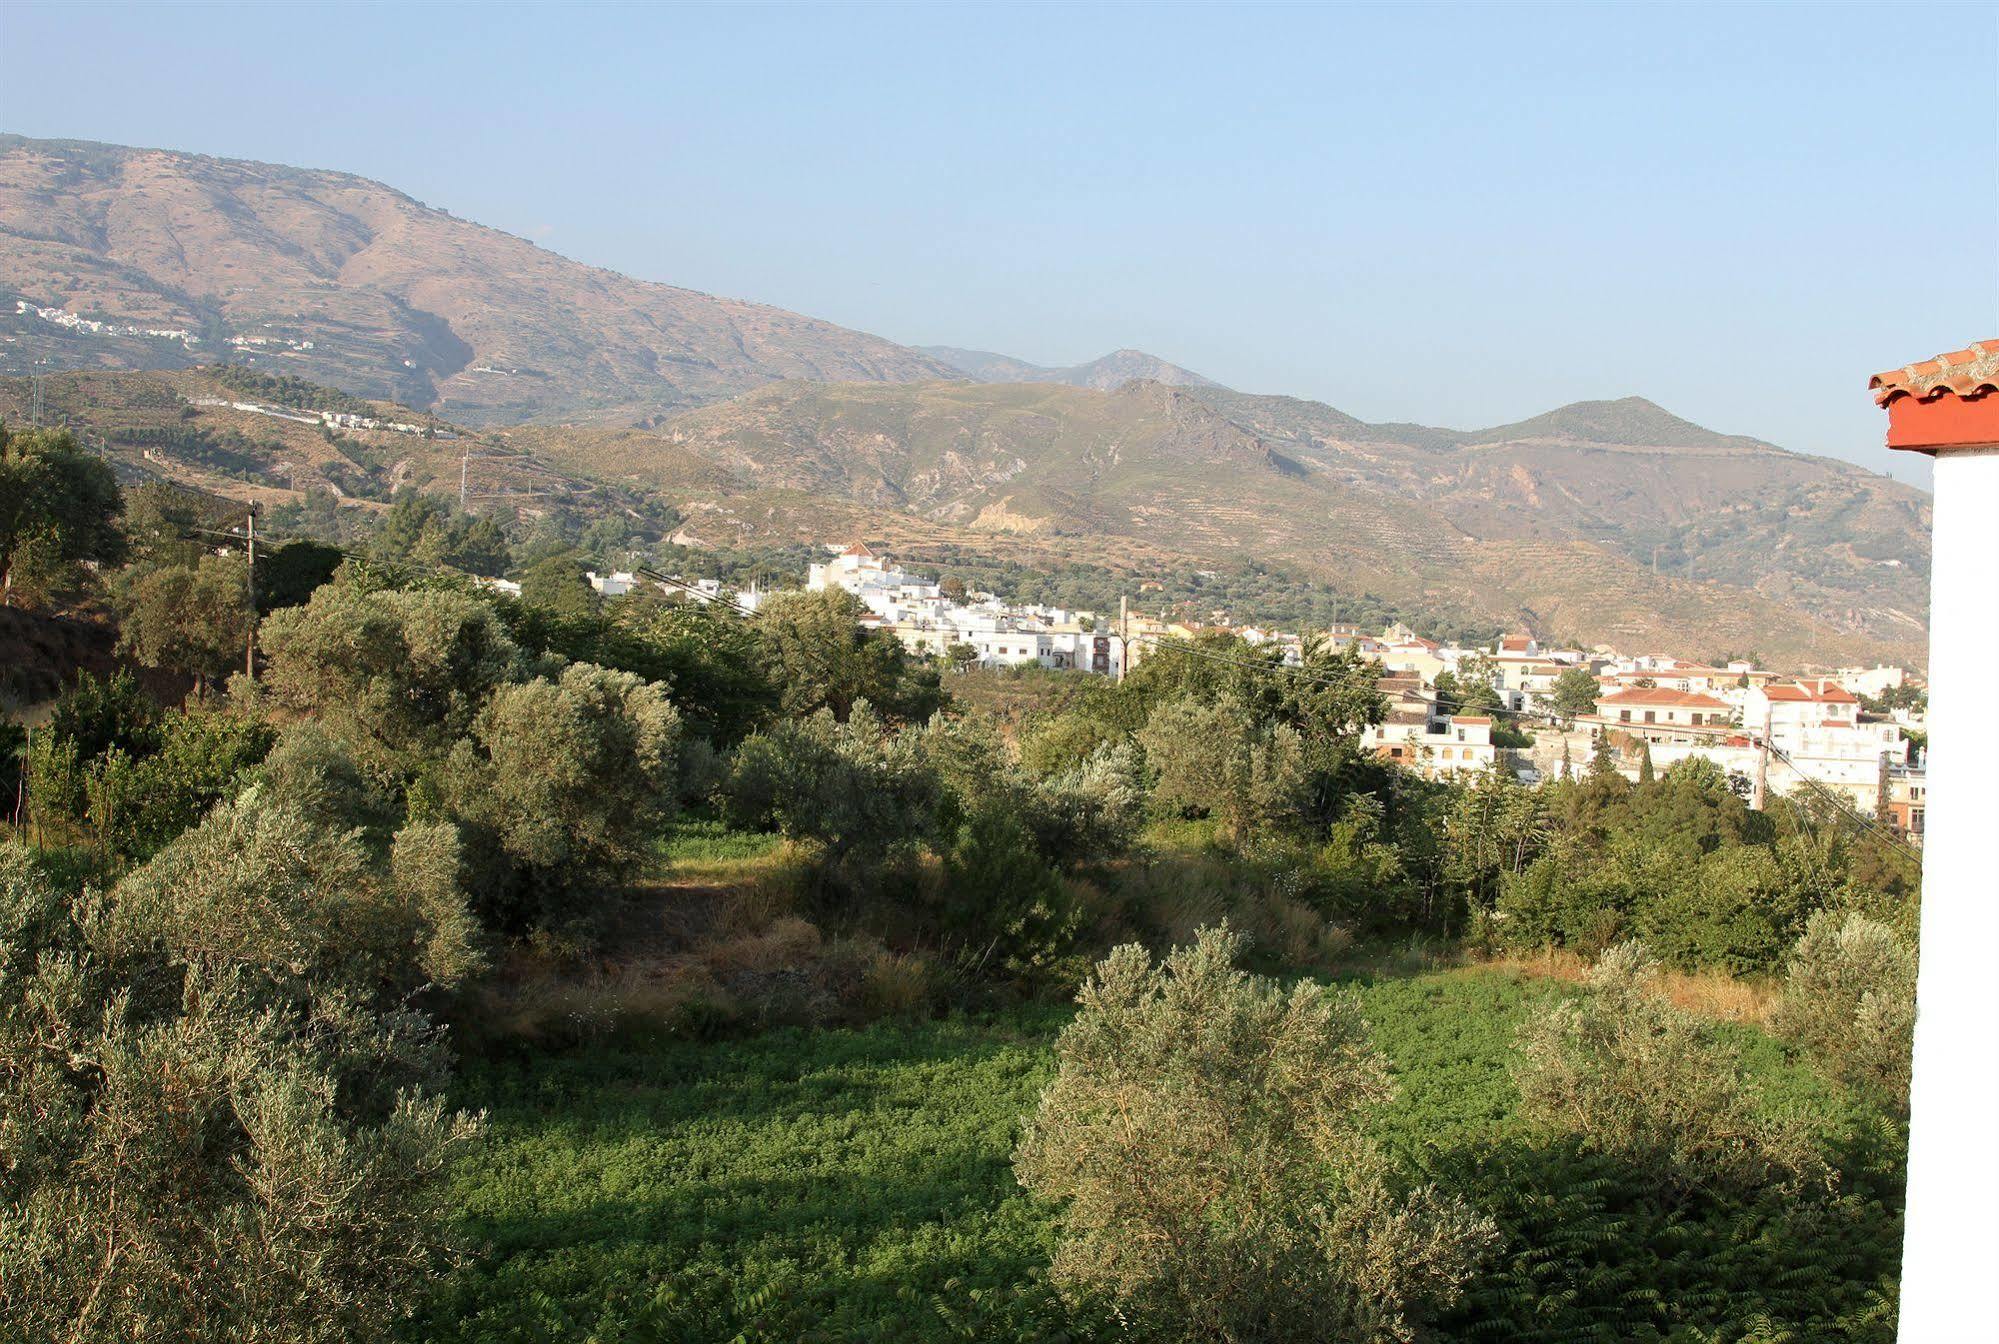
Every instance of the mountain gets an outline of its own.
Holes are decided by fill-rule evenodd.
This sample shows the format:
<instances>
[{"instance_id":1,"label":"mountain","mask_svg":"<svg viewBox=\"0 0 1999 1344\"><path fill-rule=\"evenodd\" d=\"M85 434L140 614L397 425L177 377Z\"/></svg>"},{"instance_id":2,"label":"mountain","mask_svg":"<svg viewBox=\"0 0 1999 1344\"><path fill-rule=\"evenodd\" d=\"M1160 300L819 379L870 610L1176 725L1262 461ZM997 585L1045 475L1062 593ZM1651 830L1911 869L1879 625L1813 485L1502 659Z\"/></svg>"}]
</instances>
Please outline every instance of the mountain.
<instances>
[{"instance_id":1,"label":"mountain","mask_svg":"<svg viewBox=\"0 0 1999 1344\"><path fill-rule=\"evenodd\" d=\"M638 280L564 259L524 239L459 219L364 177L166 151L0 135L0 336L0 373L24 373L32 359L56 368L186 367L230 357L367 396L429 408L470 423L638 416L719 400L780 379L895 382L955 377L954 369L907 347L780 309Z\"/></svg>"},{"instance_id":2,"label":"mountain","mask_svg":"<svg viewBox=\"0 0 1999 1344\"><path fill-rule=\"evenodd\" d=\"M532 516L556 505L586 517L674 516L683 540L720 547L867 537L919 559L941 547L1052 572L1079 563L1122 574L1136 592L1148 578L1248 562L1463 623L1524 628L1547 637L1700 656L1751 649L1779 662L1827 664L1875 658L1924 663L1928 497L1860 469L1722 435L1689 447L1687 430L1623 435L1682 439L1680 446L1587 441L1563 435L1597 423L1588 405L1536 418L1533 430L1427 431L1368 424L1317 403L1134 381L1109 392L1051 383L776 384L673 416L660 425L528 425L477 430L233 367L147 373L78 372L44 379L44 417L75 423L128 481L162 477L238 499L279 503L322 485L355 509L380 509L401 489L454 493L468 465L472 507ZM321 407L434 426L432 434L323 428L242 407ZM19 424L32 406L28 380L0 378L0 419Z\"/></svg>"},{"instance_id":3,"label":"mountain","mask_svg":"<svg viewBox=\"0 0 1999 1344\"><path fill-rule=\"evenodd\" d=\"M1044 382L1107 390L1138 379L1174 386L1219 387L1201 375L1136 349L1121 349L1087 363L1064 367L1041 367L1002 354L947 346L919 347L920 352L980 383Z\"/></svg>"},{"instance_id":4,"label":"mountain","mask_svg":"<svg viewBox=\"0 0 1999 1344\"><path fill-rule=\"evenodd\" d=\"M1665 575L1731 584L1891 643L1922 643L1928 614L1930 497L1926 492L1844 461L1794 453L1754 438L1721 434L1686 421L1641 398L1578 403L1514 424L1469 432L1364 423L1329 406L1297 399L1196 388L1189 393L1291 457L1356 489L1385 491L1434 509L1456 529L1487 541L1561 538L1588 541Z\"/></svg>"},{"instance_id":5,"label":"mountain","mask_svg":"<svg viewBox=\"0 0 1999 1344\"><path fill-rule=\"evenodd\" d=\"M562 468L669 494L689 512L691 530L716 542L784 532L809 537L814 510L857 507L875 535L900 544L983 537L987 551L1165 567L1254 558L1431 610L1568 637L1696 654L1748 649L1801 662L1884 656L1921 663L1927 602L1928 497L1861 469L1703 430L1644 403L1579 404L1519 425L1469 432L1370 425L1317 403L1139 381L1105 392L1053 384L778 385L674 417L656 431L547 429L509 436Z\"/></svg>"}]
</instances>

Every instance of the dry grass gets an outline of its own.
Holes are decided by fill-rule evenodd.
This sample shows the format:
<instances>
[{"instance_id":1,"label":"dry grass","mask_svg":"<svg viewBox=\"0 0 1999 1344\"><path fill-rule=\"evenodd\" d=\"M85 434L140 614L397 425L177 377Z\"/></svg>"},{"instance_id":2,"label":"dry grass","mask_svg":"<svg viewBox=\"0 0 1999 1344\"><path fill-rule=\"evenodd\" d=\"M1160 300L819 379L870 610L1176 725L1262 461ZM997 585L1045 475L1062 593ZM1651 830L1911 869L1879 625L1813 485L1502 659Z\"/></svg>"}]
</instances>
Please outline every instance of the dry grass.
<instances>
[{"instance_id":1,"label":"dry grass","mask_svg":"<svg viewBox=\"0 0 1999 1344\"><path fill-rule=\"evenodd\" d=\"M1720 972L1688 972L1662 968L1657 982L1660 992L1677 1007L1708 1019L1767 1026L1781 994L1775 987L1739 979ZM1570 951L1553 950L1534 954L1495 954L1476 957L1467 964L1514 972L1523 975L1579 983L1585 979L1592 961Z\"/></svg>"}]
</instances>

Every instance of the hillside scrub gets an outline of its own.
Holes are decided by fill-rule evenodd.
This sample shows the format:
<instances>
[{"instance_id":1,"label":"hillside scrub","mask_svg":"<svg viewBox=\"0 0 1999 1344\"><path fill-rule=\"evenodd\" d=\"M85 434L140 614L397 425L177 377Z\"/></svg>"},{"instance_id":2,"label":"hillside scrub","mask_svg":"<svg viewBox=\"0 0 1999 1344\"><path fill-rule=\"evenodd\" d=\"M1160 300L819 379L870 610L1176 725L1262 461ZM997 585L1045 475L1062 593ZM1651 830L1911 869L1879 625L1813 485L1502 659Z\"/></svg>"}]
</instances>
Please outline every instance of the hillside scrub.
<instances>
[{"instance_id":1,"label":"hillside scrub","mask_svg":"<svg viewBox=\"0 0 1999 1344\"><path fill-rule=\"evenodd\" d=\"M1453 1300L1497 1237L1492 1223L1430 1186L1401 1192L1364 1130L1366 1118L1394 1095L1385 1062L1373 1048L1354 999L1302 983L1288 994L1235 968L1241 940L1223 926L1205 931L1156 966L1144 949L1128 944L1102 962L1078 994L1079 1012L1056 1041L1057 1073L1029 1121L1013 1160L1023 1187L1061 1204L1062 1237L1052 1265L1053 1280L1076 1301L1101 1295L1149 1338L1191 1340L1409 1340L1424 1314Z\"/></svg>"},{"instance_id":2,"label":"hillside scrub","mask_svg":"<svg viewBox=\"0 0 1999 1344\"><path fill-rule=\"evenodd\" d=\"M1676 1193L1742 1197L1767 1188L1795 1189L1832 1178L1808 1131L1788 1118L1765 1116L1733 1055L1707 1025L1669 1004L1655 990L1656 967L1639 943L1622 943L1608 950L1590 974L1584 996L1550 1006L1523 1025L1516 1076L1524 1116L1541 1131L1574 1135L1585 1148L1652 1172Z\"/></svg>"},{"instance_id":3,"label":"hillside scrub","mask_svg":"<svg viewBox=\"0 0 1999 1344\"><path fill-rule=\"evenodd\" d=\"M1792 954L1772 1030L1817 1057L1830 1074L1905 1115L1908 1107L1917 964L1916 953L1891 927L1856 913L1821 912L1813 916Z\"/></svg>"},{"instance_id":4,"label":"hillside scrub","mask_svg":"<svg viewBox=\"0 0 1999 1344\"><path fill-rule=\"evenodd\" d=\"M349 1341L383 1339L449 1247L434 1214L438 1178L476 1131L475 1118L451 1110L438 1095L449 1065L437 1032L407 996L422 984L460 979L473 968L461 894L387 873L350 833L327 831L288 809L249 798L218 811L128 876L108 896L59 889L20 846L0 847L0 1167L0 1313L30 1338Z\"/></svg>"}]
</instances>

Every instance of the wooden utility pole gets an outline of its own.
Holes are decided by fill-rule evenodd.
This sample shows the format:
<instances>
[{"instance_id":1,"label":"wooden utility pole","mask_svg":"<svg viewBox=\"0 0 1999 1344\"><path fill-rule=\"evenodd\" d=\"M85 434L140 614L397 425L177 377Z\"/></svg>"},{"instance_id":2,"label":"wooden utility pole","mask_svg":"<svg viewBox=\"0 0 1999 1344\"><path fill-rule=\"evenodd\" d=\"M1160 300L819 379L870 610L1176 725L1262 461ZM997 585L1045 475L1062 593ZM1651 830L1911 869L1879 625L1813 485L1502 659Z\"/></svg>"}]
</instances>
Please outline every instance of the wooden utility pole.
<instances>
[{"instance_id":1,"label":"wooden utility pole","mask_svg":"<svg viewBox=\"0 0 1999 1344\"><path fill-rule=\"evenodd\" d=\"M1118 681L1123 680L1129 668L1130 654L1128 631L1128 598L1121 593L1120 598L1119 631L1119 658Z\"/></svg>"},{"instance_id":2,"label":"wooden utility pole","mask_svg":"<svg viewBox=\"0 0 1999 1344\"><path fill-rule=\"evenodd\" d=\"M247 526L247 577L246 584L250 615L246 645L245 675L253 681L255 673L255 640L257 621L257 607L254 571L256 559L255 522L256 508L253 503L248 511Z\"/></svg>"},{"instance_id":3,"label":"wooden utility pole","mask_svg":"<svg viewBox=\"0 0 1999 1344\"><path fill-rule=\"evenodd\" d=\"M1765 716L1758 744L1759 748L1753 787L1751 805L1753 810L1761 811L1765 809L1772 719L1772 710L1766 699Z\"/></svg>"}]
</instances>

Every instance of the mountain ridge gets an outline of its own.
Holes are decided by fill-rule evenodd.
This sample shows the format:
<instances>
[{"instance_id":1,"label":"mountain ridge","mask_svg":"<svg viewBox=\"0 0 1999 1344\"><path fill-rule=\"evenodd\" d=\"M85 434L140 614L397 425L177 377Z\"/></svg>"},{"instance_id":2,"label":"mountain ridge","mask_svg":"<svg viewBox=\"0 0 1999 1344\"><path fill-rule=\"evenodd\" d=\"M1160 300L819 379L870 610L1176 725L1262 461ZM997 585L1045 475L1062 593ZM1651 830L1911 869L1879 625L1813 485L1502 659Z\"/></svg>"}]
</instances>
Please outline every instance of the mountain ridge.
<instances>
[{"instance_id":1,"label":"mountain ridge","mask_svg":"<svg viewBox=\"0 0 1999 1344\"><path fill-rule=\"evenodd\" d=\"M915 348L977 381L993 383L1050 382L1110 391L1125 382L1136 380L1154 381L1175 386L1221 386L1199 374L1138 349L1122 348L1085 363L1068 366L1043 366L995 352L948 346L924 346Z\"/></svg>"},{"instance_id":2,"label":"mountain ridge","mask_svg":"<svg viewBox=\"0 0 1999 1344\"><path fill-rule=\"evenodd\" d=\"M223 354L369 396L435 409L475 424L682 409L788 377L897 381L956 377L954 370L883 338L766 305L628 277L562 257L527 240L429 207L393 187L353 174L89 142L36 140L0 137L0 298L0 328L60 367L188 367ZM19 307L86 315L99 331Z\"/></svg>"}]
</instances>

